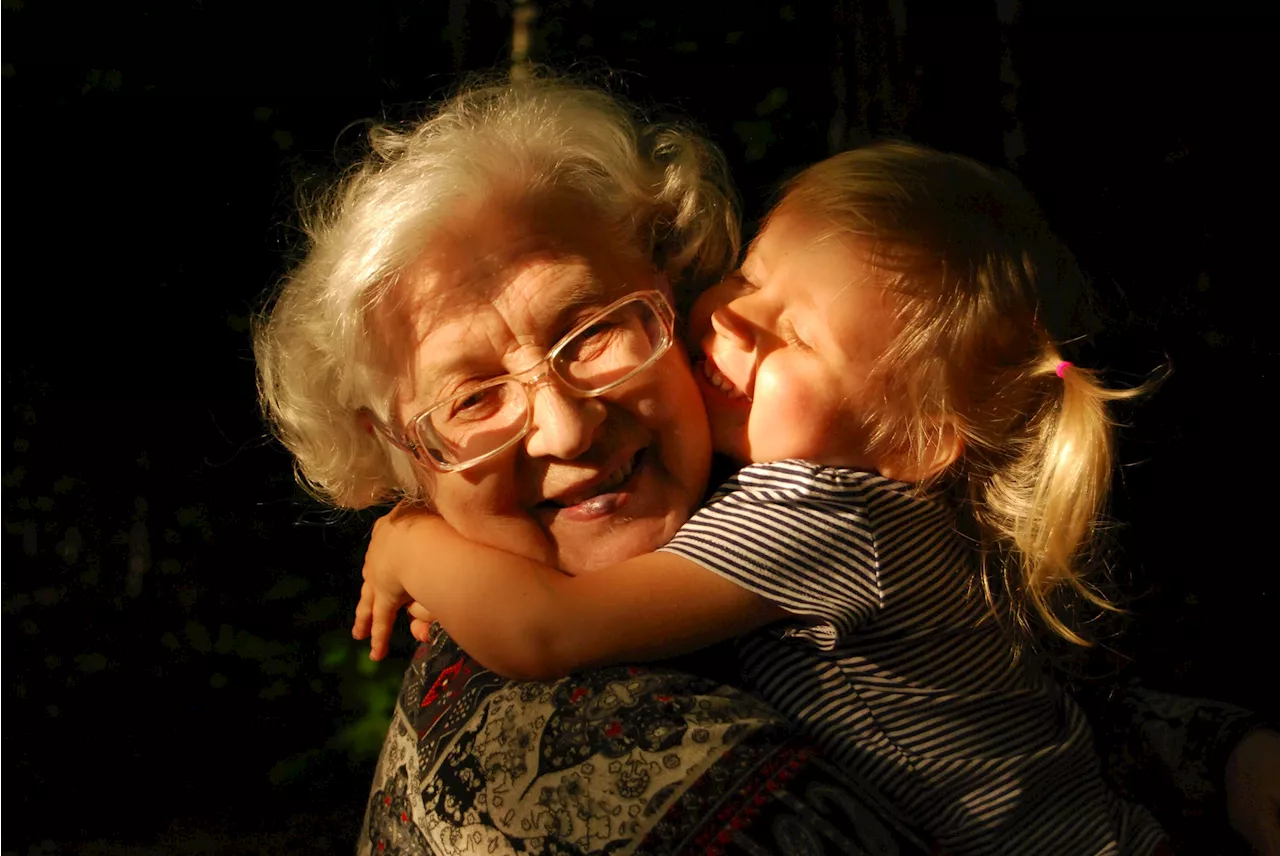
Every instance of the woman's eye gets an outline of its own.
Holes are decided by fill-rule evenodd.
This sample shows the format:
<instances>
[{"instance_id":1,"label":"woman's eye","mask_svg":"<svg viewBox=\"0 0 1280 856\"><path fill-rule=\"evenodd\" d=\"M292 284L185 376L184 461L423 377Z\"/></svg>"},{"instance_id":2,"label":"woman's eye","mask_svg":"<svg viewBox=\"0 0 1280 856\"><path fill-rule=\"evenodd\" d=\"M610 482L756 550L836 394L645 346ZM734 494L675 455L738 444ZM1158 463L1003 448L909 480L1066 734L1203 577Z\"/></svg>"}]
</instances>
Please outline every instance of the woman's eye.
<instances>
[{"instance_id":1,"label":"woman's eye","mask_svg":"<svg viewBox=\"0 0 1280 856\"><path fill-rule=\"evenodd\" d=\"M606 349L618 331L618 325L611 321L600 321L583 330L575 337L573 346L569 349L572 353L572 359L581 360L589 359Z\"/></svg>"},{"instance_id":2,"label":"woman's eye","mask_svg":"<svg viewBox=\"0 0 1280 856\"><path fill-rule=\"evenodd\" d=\"M595 323L581 331L576 338L586 341L605 335L615 327L614 323L607 321L601 321Z\"/></svg>"},{"instance_id":3,"label":"woman's eye","mask_svg":"<svg viewBox=\"0 0 1280 856\"><path fill-rule=\"evenodd\" d=\"M490 387L478 390L454 400L449 410L450 418L468 419L481 418L493 407L499 396L500 387Z\"/></svg>"}]
</instances>

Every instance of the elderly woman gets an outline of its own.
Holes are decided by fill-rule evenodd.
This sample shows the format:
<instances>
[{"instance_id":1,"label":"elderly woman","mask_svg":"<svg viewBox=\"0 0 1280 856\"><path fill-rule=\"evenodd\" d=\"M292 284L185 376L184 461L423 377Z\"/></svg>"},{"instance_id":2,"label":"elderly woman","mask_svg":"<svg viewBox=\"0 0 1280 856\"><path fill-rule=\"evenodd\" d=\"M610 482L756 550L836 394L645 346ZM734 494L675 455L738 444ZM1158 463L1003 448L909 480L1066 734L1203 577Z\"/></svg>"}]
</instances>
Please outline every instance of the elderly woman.
<instances>
[{"instance_id":1,"label":"elderly woman","mask_svg":"<svg viewBox=\"0 0 1280 856\"><path fill-rule=\"evenodd\" d=\"M375 132L372 155L309 226L310 253L286 283L255 339L263 402L307 485L335 505L356 509L402 497L418 498L467 536L580 574L665 544L705 494L711 455L705 416L677 335L673 302L722 274L737 254L737 222L721 160L710 144L677 129L644 126L608 95L554 81L469 89L408 132ZM709 660L686 667L605 668L546 683L507 681L485 670L441 633L419 651L408 671L379 763L360 842L361 853L442 853L911 852L925 849L869 790L835 773L766 706L706 672ZM604 360L593 346L602 328L625 340ZM473 408L486 408L480 430L467 426Z\"/></svg>"},{"instance_id":2,"label":"elderly woman","mask_svg":"<svg viewBox=\"0 0 1280 856\"><path fill-rule=\"evenodd\" d=\"M581 573L652 549L669 539L705 494L711 455L708 429L688 363L676 340L673 292L720 275L736 254L737 222L720 160L704 141L673 129L641 129L612 99L590 90L547 83L471 90L409 133L382 132L374 141L376 157L346 184L328 219L312 224L312 252L286 285L256 340L263 398L305 481L327 500L353 509L402 495L422 498L463 534ZM714 681L666 669L609 669L550 683L512 683L487 672L441 635L419 653L408 673L377 773L360 848L377 852L673 852L686 846L779 849L775 836L856 853L857 841L911 844L865 808L870 801L789 736L780 717L752 697ZM511 417L481 431L436 432L434 413L464 413L480 379L492 384L485 398ZM592 345L602 324L628 338L622 359L598 360Z\"/></svg>"}]
</instances>

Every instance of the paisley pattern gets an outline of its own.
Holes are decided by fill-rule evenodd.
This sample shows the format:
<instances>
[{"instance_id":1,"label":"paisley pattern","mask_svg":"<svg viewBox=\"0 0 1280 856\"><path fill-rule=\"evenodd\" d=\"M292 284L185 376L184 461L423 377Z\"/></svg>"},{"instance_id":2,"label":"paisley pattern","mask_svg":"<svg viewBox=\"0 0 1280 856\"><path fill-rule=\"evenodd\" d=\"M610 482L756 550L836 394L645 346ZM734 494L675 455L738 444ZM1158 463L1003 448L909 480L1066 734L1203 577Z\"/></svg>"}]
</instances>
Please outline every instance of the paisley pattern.
<instances>
[{"instance_id":1,"label":"paisley pattern","mask_svg":"<svg viewBox=\"0 0 1280 856\"><path fill-rule=\"evenodd\" d=\"M779 715L759 700L732 687L662 668L610 667L550 682L513 682L489 672L465 654L437 627L432 644L421 647L406 676L380 760L358 848L361 854L693 854L907 854L928 852L871 792L858 788L791 733Z\"/></svg>"}]
</instances>

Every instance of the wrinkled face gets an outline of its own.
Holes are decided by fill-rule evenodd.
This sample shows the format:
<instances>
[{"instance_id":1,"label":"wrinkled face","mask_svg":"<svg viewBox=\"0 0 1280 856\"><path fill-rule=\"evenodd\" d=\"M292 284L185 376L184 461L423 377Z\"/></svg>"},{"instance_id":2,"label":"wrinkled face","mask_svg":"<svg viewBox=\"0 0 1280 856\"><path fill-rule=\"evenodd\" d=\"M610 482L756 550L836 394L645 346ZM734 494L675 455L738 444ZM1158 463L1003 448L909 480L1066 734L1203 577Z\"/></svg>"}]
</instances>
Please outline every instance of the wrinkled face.
<instances>
[{"instance_id":1,"label":"wrinkled face","mask_svg":"<svg viewBox=\"0 0 1280 856\"><path fill-rule=\"evenodd\" d=\"M654 549L668 541L703 496L711 455L708 427L686 356L674 346L653 367L598 398L578 398L550 379L533 387L532 427L524 439L495 458L457 473L434 473L419 467L438 512L466 537L549 562L570 571L589 571ZM544 200L535 209L492 205L457 219L444 234L437 234L383 310L400 382L394 415L401 425L436 402L480 382L535 366L558 340L599 309L628 293L666 286L649 265L616 251L592 212Z\"/></svg>"},{"instance_id":2,"label":"wrinkled face","mask_svg":"<svg viewBox=\"0 0 1280 856\"><path fill-rule=\"evenodd\" d=\"M891 341L894 327L891 300L860 253L841 237L824 238L821 224L803 214L785 208L774 214L752 245L740 270L704 294L695 306L690 321L691 350L698 365L695 372L708 412L715 449L744 463L799 458L827 465L878 470L877 462L868 450L868 416L884 392L872 369Z\"/></svg>"}]
</instances>

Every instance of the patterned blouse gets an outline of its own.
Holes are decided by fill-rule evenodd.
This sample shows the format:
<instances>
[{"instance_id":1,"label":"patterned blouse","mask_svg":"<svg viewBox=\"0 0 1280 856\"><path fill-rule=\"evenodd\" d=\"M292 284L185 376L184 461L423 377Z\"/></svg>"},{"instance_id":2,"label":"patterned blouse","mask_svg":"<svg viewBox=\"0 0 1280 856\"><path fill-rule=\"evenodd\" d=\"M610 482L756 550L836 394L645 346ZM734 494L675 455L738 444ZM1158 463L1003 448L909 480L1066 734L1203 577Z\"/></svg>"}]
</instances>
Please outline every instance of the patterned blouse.
<instances>
[{"instance_id":1,"label":"patterned blouse","mask_svg":"<svg viewBox=\"0 0 1280 856\"><path fill-rule=\"evenodd\" d=\"M405 679L378 764L357 853L384 856L482 854L673 854L817 856L821 854L926 854L932 852L872 791L847 779L811 746L791 733L784 719L753 696L716 681L664 668L610 667L550 682L511 682L488 671L461 651L437 625L430 645L420 647Z\"/></svg>"},{"instance_id":2,"label":"patterned blouse","mask_svg":"<svg viewBox=\"0 0 1280 856\"><path fill-rule=\"evenodd\" d=\"M792 735L780 716L719 680L689 673L722 676L725 649L703 652L682 665L684 669L616 667L545 684L522 684L497 677L463 653L437 624L430 645L420 646L406 675L377 768L357 848L358 853L409 856L458 853L581 854L669 854L719 856L775 854L937 854L867 786L844 777L810 745ZM1108 778L1119 793L1151 808L1174 841L1174 852L1212 856L1237 856L1241 851L1226 823L1223 775L1228 754L1253 728L1275 724L1239 707L1159 692L1129 680L1072 687L1094 724ZM547 734L577 734L578 755L593 745L610 775L601 777L595 764L572 771L542 760L553 746L542 738ZM636 822L608 837L583 835L592 808L642 790L658 799L631 799L625 813ZM527 783L518 795L523 822L491 813L510 781ZM659 797L652 762L685 765L690 774ZM654 759L655 711L672 730L674 761ZM624 762L649 757L648 778L629 772L641 769ZM720 721L719 740L705 723ZM723 726L733 716L742 716L740 727ZM604 705L582 706L593 693ZM525 706L526 696L541 703Z\"/></svg>"}]
</instances>

